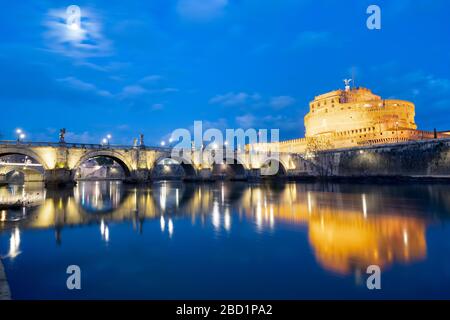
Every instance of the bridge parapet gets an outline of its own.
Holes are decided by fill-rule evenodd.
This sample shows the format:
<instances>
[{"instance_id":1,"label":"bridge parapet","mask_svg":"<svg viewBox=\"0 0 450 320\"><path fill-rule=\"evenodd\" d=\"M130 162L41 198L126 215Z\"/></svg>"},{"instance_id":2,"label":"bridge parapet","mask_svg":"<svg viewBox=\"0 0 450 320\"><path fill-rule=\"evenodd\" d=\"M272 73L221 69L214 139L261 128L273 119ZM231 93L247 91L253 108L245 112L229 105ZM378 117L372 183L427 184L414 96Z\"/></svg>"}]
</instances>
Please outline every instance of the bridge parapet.
<instances>
[{"instance_id":1,"label":"bridge parapet","mask_svg":"<svg viewBox=\"0 0 450 320\"><path fill-rule=\"evenodd\" d=\"M6 141L0 141L0 156L15 154L24 155L34 159L43 166L45 179L47 185L70 184L74 183L75 173L84 162L92 158L103 157L111 158L120 164L126 174L126 181L133 182L145 182L150 180L156 166L164 159L173 159L181 165L189 178L210 179L213 175L222 170L226 177L228 170L218 168L217 165L234 166L233 176L237 176L245 178L251 177L255 178L261 176L261 170L268 162L276 162L284 176L292 175L301 172L305 174L311 173L314 167L302 154L290 153L277 153L273 152L265 153L243 150L226 150L190 149L178 150L178 156L171 147L148 147L143 145L135 146L122 145L70 143ZM234 170L238 167L242 167L239 174ZM218 176L223 176L221 172ZM277 170L274 174L278 174Z\"/></svg>"}]
</instances>

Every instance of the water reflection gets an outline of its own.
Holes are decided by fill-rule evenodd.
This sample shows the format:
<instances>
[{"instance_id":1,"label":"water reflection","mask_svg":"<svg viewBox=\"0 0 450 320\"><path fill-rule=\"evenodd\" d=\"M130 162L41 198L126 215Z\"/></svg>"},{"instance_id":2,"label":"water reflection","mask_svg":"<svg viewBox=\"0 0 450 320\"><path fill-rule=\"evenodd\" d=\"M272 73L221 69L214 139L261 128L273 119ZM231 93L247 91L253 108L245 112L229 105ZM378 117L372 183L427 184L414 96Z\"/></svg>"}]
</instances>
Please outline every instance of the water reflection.
<instances>
[{"instance_id":1,"label":"water reflection","mask_svg":"<svg viewBox=\"0 0 450 320\"><path fill-rule=\"evenodd\" d=\"M328 271L340 274L361 273L368 265L376 264L385 269L397 263L407 264L425 259L427 255L426 229L430 225L446 218L441 212L449 212L450 200L445 196L450 187L444 185L400 186L341 185L335 184L251 184L245 183L185 184L174 182L159 182L147 187L128 187L116 182L80 182L74 189L53 191L26 187L0 188L0 198L4 200L24 196L39 195L39 204L20 212L12 210L1 210L0 233L10 233L10 249L5 256L13 258L20 254L20 233L28 229L54 228L56 243L62 244L62 229L71 226L80 226L98 223L101 240L109 243L111 238L109 224L130 220L136 231L142 233L144 221L152 219L159 221L161 231L171 237L176 237L175 228L178 220L187 218L194 225L199 224L206 228L211 227L216 234L231 234L235 225L251 223L256 234L276 232L278 226L307 229L309 242L317 262Z\"/></svg>"}]
</instances>

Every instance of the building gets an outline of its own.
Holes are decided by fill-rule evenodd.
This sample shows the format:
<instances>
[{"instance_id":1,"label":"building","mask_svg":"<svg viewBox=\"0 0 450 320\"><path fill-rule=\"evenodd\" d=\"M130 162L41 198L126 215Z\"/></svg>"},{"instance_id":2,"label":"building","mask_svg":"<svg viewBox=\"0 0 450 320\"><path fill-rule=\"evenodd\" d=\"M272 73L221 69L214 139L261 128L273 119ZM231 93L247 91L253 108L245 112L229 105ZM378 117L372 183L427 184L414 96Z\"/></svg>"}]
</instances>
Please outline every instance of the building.
<instances>
[{"instance_id":1,"label":"building","mask_svg":"<svg viewBox=\"0 0 450 320\"><path fill-rule=\"evenodd\" d=\"M305 138L296 139L277 143L270 143L253 145L248 147L256 151L303 152L382 144L438 138L450 137L450 132L419 131L415 122L415 107L413 103L404 100L384 99L374 94L368 88L353 88L349 87L350 80L346 80L345 90L337 90L317 96L310 102L309 111L304 118L304 122L306 131Z\"/></svg>"}]
</instances>

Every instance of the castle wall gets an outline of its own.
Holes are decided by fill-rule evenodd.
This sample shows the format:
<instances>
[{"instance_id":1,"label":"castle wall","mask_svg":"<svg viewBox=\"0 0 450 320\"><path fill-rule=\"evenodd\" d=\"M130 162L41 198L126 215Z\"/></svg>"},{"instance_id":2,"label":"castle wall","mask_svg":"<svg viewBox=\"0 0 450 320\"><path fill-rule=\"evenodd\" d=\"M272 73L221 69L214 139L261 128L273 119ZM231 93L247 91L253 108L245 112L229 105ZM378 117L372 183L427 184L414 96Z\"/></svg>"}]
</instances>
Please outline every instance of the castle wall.
<instances>
[{"instance_id":1,"label":"castle wall","mask_svg":"<svg viewBox=\"0 0 450 320\"><path fill-rule=\"evenodd\" d=\"M411 142L396 144L366 147L320 152L314 161L322 167L324 175L338 177L357 177L388 176L395 177L399 176L414 177L437 177L450 178L450 139L434 139L434 140Z\"/></svg>"}]
</instances>

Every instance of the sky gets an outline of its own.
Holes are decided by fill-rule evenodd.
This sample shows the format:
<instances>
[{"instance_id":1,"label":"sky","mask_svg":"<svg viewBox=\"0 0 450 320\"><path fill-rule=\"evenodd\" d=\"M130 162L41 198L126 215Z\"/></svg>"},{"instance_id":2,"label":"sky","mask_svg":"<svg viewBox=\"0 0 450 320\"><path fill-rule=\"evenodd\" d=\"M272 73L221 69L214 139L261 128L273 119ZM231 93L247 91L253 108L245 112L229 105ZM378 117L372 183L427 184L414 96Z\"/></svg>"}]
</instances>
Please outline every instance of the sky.
<instances>
[{"instance_id":1,"label":"sky","mask_svg":"<svg viewBox=\"0 0 450 320\"><path fill-rule=\"evenodd\" d=\"M450 18L450 2L446 0L212 0L152 0L66 1L62 0L12 1L0 0L0 139L14 139L16 127L24 130L29 141L57 141L60 128L67 128L66 142L98 143L108 134L112 135L111 143L130 144L141 133L145 134L146 145L157 145L178 128L192 128L195 120L203 121L204 128L233 128L280 129L280 139L304 137L303 117L308 111L308 103L317 95L344 87L342 79L354 76L357 85L370 88L382 97L404 99L416 103L416 121L423 130L450 130ZM370 30L366 27L367 7L376 3L381 9L381 30ZM81 15L80 28L76 30L68 29L66 9L70 4L79 6Z\"/></svg>"}]
</instances>

